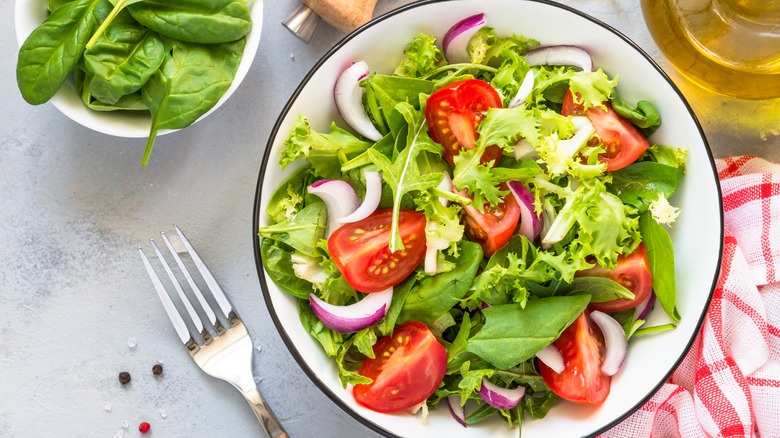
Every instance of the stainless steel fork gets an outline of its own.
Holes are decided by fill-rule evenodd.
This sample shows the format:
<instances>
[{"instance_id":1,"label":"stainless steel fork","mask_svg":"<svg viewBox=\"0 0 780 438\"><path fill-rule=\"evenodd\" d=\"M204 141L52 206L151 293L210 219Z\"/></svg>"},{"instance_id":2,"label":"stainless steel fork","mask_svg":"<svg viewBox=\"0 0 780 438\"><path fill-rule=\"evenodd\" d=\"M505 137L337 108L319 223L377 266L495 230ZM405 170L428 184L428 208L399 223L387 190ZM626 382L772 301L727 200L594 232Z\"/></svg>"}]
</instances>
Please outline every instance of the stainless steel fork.
<instances>
[{"instance_id":1,"label":"stainless steel fork","mask_svg":"<svg viewBox=\"0 0 780 438\"><path fill-rule=\"evenodd\" d=\"M180 283L154 241L150 239L151 245L175 289L188 315L198 332L199 340L193 336L141 247L138 248L144 264L159 297L179 337L198 366L209 375L228 382L241 392L249 403L267 435L272 438L288 438L287 433L258 390L252 374L253 344L246 328L223 291L210 271L178 227L173 225L185 248L192 260L221 311L228 321L227 329L219 320L168 238L165 233L161 233L162 238L168 248L211 325L215 336L207 329L185 293Z\"/></svg>"}]
</instances>

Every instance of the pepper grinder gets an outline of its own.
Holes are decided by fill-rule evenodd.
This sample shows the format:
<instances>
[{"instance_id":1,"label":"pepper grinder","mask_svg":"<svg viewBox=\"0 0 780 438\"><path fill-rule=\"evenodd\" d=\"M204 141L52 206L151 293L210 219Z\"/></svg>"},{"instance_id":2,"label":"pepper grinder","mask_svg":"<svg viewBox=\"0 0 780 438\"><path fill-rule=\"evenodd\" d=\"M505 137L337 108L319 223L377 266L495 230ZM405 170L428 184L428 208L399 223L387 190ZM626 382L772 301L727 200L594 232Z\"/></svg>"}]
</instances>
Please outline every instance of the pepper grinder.
<instances>
[{"instance_id":1,"label":"pepper grinder","mask_svg":"<svg viewBox=\"0 0 780 438\"><path fill-rule=\"evenodd\" d=\"M283 22L286 27L305 42L309 42L321 18L333 26L345 32L350 32L358 28L370 20L377 0L302 0L302 4Z\"/></svg>"}]
</instances>

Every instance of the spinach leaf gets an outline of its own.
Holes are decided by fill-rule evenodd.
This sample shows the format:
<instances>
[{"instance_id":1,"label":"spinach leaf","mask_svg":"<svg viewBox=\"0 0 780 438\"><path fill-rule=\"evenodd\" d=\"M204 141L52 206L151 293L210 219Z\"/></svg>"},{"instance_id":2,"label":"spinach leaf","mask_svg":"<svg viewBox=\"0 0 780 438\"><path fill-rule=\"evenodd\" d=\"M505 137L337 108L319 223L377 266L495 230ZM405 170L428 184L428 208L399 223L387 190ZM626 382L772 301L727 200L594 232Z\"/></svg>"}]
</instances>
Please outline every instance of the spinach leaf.
<instances>
[{"instance_id":1,"label":"spinach leaf","mask_svg":"<svg viewBox=\"0 0 780 438\"><path fill-rule=\"evenodd\" d=\"M59 7L38 27L32 32L20 47L16 71L18 87L24 99L29 103L35 105L45 103L56 93L79 62L93 29L108 15L111 5L107 0L74 0Z\"/></svg>"},{"instance_id":2,"label":"spinach leaf","mask_svg":"<svg viewBox=\"0 0 780 438\"><path fill-rule=\"evenodd\" d=\"M411 321L418 321L430 326L443 315L448 313L450 309L458 303L461 298L465 295L473 280L483 256L482 248L476 243L468 241L463 241L460 246L460 253L455 268L450 271L421 279L415 288L406 299L399 317L399 323Z\"/></svg>"},{"instance_id":3,"label":"spinach leaf","mask_svg":"<svg viewBox=\"0 0 780 438\"><path fill-rule=\"evenodd\" d=\"M272 225L260 228L259 235L264 238L273 239L282 242L300 252L306 255L314 257L318 255L316 249L318 241L322 238L326 228L327 216L325 204L321 202L310 204L288 219Z\"/></svg>"},{"instance_id":4,"label":"spinach leaf","mask_svg":"<svg viewBox=\"0 0 780 438\"><path fill-rule=\"evenodd\" d=\"M53 12L60 7L69 2L74 1L72 0L49 0L48 3L48 8L50 12Z\"/></svg>"},{"instance_id":5,"label":"spinach leaf","mask_svg":"<svg viewBox=\"0 0 780 438\"><path fill-rule=\"evenodd\" d=\"M650 212L640 214L639 225L640 233L646 248L652 277L652 286L658 300L671 319L679 322L681 318L676 307L676 288L673 246L669 235L665 229L655 220Z\"/></svg>"},{"instance_id":6,"label":"spinach leaf","mask_svg":"<svg viewBox=\"0 0 780 438\"><path fill-rule=\"evenodd\" d=\"M415 275L411 275L394 287L393 295L391 303L387 313L385 316L376 326L384 336L390 335L393 331L401 311L408 296L417 283L417 278Z\"/></svg>"},{"instance_id":7,"label":"spinach leaf","mask_svg":"<svg viewBox=\"0 0 780 438\"><path fill-rule=\"evenodd\" d=\"M608 190L617 196L625 203L638 208L640 212L646 211L650 203L657 200L662 193L666 199L676 192L684 175L684 168L670 166L651 161L641 161L611 172L612 182L607 184Z\"/></svg>"},{"instance_id":8,"label":"spinach leaf","mask_svg":"<svg viewBox=\"0 0 780 438\"><path fill-rule=\"evenodd\" d=\"M171 47L158 71L154 73L141 89L143 99L152 113L152 123L149 137L142 161L142 165L147 165L158 130L163 129L179 129L187 127L213 107L230 86L236 73L246 41L244 37L234 42L222 44L200 45L190 44L170 39Z\"/></svg>"},{"instance_id":9,"label":"spinach leaf","mask_svg":"<svg viewBox=\"0 0 780 438\"><path fill-rule=\"evenodd\" d=\"M252 27L252 23L249 8L244 0L141 0L128 0L134 3L128 6L128 10L137 21L146 27L162 35L185 42L207 44L225 43L235 41L246 35Z\"/></svg>"},{"instance_id":10,"label":"spinach leaf","mask_svg":"<svg viewBox=\"0 0 780 438\"><path fill-rule=\"evenodd\" d=\"M308 281L298 278L293 271L292 266L291 257L292 253L285 248L279 242L272 239L264 238L261 244L260 254L263 266L271 279L283 290L291 295L303 300L309 300L309 294L314 292L312 284Z\"/></svg>"},{"instance_id":11,"label":"spinach leaf","mask_svg":"<svg viewBox=\"0 0 780 438\"><path fill-rule=\"evenodd\" d=\"M598 303L610 301L618 299L634 299L635 295L625 287L614 281L605 277L577 277L571 282L570 291L583 291L591 295L591 302Z\"/></svg>"},{"instance_id":12,"label":"spinach leaf","mask_svg":"<svg viewBox=\"0 0 780 438\"><path fill-rule=\"evenodd\" d=\"M419 95L430 95L434 91L435 82L427 80L405 77L374 74L362 83L366 90L366 101L372 119L377 120L380 126L387 126L394 137L398 137L398 133L405 122L401 114L395 109L399 103L407 103L413 106L416 110L420 109Z\"/></svg>"},{"instance_id":13,"label":"spinach leaf","mask_svg":"<svg viewBox=\"0 0 780 438\"><path fill-rule=\"evenodd\" d=\"M86 48L92 47L103 34L108 27L108 26L112 24L116 17L123 13L126 7L131 4L144 0L111 0L114 5L108 16L104 19L87 43Z\"/></svg>"},{"instance_id":14,"label":"spinach leaf","mask_svg":"<svg viewBox=\"0 0 780 438\"><path fill-rule=\"evenodd\" d=\"M558 338L565 328L569 326L582 312L590 301L590 295L581 295L559 296L529 300L524 309L518 304L508 304L489 307L483 310L486 319L485 326L468 341L467 351L475 353L498 368L504 370L508 369L528 359Z\"/></svg>"},{"instance_id":15,"label":"spinach leaf","mask_svg":"<svg viewBox=\"0 0 780 438\"><path fill-rule=\"evenodd\" d=\"M91 95L102 102L110 104L115 104L124 96L138 91L158 68L162 64L165 54L163 42L155 33L138 25L120 24L114 24L106 29L102 37L97 40L96 44L84 51L84 68L93 75L89 89Z\"/></svg>"},{"instance_id":16,"label":"spinach leaf","mask_svg":"<svg viewBox=\"0 0 780 438\"><path fill-rule=\"evenodd\" d=\"M654 106L650 102L642 100L638 101L635 108L618 97L616 92L611 97L610 102L615 112L624 117L639 128L645 136L649 136L656 131L661 124L661 119L660 114Z\"/></svg>"},{"instance_id":17,"label":"spinach leaf","mask_svg":"<svg viewBox=\"0 0 780 438\"><path fill-rule=\"evenodd\" d=\"M147 107L143 101L140 92L132 93L121 97L117 102L110 104L101 101L95 98L90 92L90 84L93 79L93 75L84 71L81 67L74 70L74 78L77 90L85 105L89 108L95 111L115 111L119 110L138 111L148 111Z\"/></svg>"}]
</instances>

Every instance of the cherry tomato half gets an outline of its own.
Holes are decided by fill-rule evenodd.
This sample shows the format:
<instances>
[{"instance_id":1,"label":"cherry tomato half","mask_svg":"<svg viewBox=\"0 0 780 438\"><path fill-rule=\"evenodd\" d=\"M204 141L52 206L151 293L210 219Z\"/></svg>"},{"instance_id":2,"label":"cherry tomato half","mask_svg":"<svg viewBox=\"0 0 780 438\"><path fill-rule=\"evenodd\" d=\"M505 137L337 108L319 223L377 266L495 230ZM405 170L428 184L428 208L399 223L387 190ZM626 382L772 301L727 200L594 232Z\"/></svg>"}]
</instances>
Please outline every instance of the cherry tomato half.
<instances>
[{"instance_id":1,"label":"cherry tomato half","mask_svg":"<svg viewBox=\"0 0 780 438\"><path fill-rule=\"evenodd\" d=\"M575 273L575 276L595 276L608 278L625 287L635 295L634 299L623 298L605 302L589 304L590 309L606 312L616 312L633 308L640 304L649 296L652 289L652 280L649 261L644 243L641 243L634 252L627 256L621 254L617 259L617 266L613 269L609 270L598 266Z\"/></svg>"},{"instance_id":2,"label":"cherry tomato half","mask_svg":"<svg viewBox=\"0 0 780 438\"><path fill-rule=\"evenodd\" d=\"M453 156L458 155L461 149L473 149L478 135L476 129L486 115L489 108L499 108L503 107L501 99L497 92L489 83L476 79L467 79L450 84L434 92L428 99L426 104L425 115L430 134L432 139L443 146L445 159L454 166ZM494 145L487 147L481 159L482 164L492 160L495 166L502 153L501 148Z\"/></svg>"},{"instance_id":3,"label":"cherry tomato half","mask_svg":"<svg viewBox=\"0 0 780 438\"><path fill-rule=\"evenodd\" d=\"M610 391L611 377L602 373L601 368L605 348L602 335L590 318L590 311L586 309L561 335L553 344L560 350L564 360L565 368L561 374L557 373L540 361L539 363L540 372L544 380L554 393L565 399L582 404L598 404L604 402Z\"/></svg>"},{"instance_id":4,"label":"cherry tomato half","mask_svg":"<svg viewBox=\"0 0 780 438\"><path fill-rule=\"evenodd\" d=\"M447 353L427 326L419 322L408 322L397 327L391 336L385 336L376 343L373 348L375 359L367 358L359 369L359 374L373 379L373 383L354 385L353 395L357 403L374 411L385 413L401 411L417 405L428 398L440 384L446 372Z\"/></svg>"},{"instance_id":5,"label":"cherry tomato half","mask_svg":"<svg viewBox=\"0 0 780 438\"><path fill-rule=\"evenodd\" d=\"M392 209L378 211L360 221L343 225L334 231L328 240L328 249L337 267L350 285L360 292L379 292L399 283L411 273L422 261L426 250L425 231L426 219L423 213L405 210L400 210L398 229L404 246L403 250L391 252L389 248L392 216Z\"/></svg>"},{"instance_id":6,"label":"cherry tomato half","mask_svg":"<svg viewBox=\"0 0 780 438\"><path fill-rule=\"evenodd\" d=\"M485 257L490 257L510 240L517 226L520 216L520 209L514 196L510 193L500 199L504 201L492 209L489 205L485 205L484 213L479 212L472 204L464 206L463 210L465 213L463 217L466 233L472 241L481 244ZM504 191L508 191L506 185L502 183L499 188Z\"/></svg>"},{"instance_id":7,"label":"cherry tomato half","mask_svg":"<svg viewBox=\"0 0 780 438\"><path fill-rule=\"evenodd\" d=\"M583 105L575 102L570 89L566 95L563 103L562 112L563 116L584 114L594 126L597 135L606 152L599 156L600 160L607 164L607 171L617 170L631 164L643 154L649 145L647 138L640 132L638 128L623 117L616 113L608 102L603 102L607 110L597 107L592 107L583 111Z\"/></svg>"}]
</instances>

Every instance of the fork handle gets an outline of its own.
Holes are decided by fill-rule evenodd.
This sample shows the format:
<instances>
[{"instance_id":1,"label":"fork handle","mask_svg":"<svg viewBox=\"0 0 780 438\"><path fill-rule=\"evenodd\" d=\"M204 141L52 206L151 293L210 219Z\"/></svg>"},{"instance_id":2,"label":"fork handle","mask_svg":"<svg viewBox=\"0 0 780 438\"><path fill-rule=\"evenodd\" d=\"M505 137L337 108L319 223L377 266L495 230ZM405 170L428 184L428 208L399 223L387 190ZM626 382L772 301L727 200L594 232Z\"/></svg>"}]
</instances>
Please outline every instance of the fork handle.
<instances>
[{"instance_id":1,"label":"fork handle","mask_svg":"<svg viewBox=\"0 0 780 438\"><path fill-rule=\"evenodd\" d=\"M260 422L262 427L269 438L288 438L288 435L277 418L260 393L256 388L246 390L240 390L250 405L253 411Z\"/></svg>"}]
</instances>

